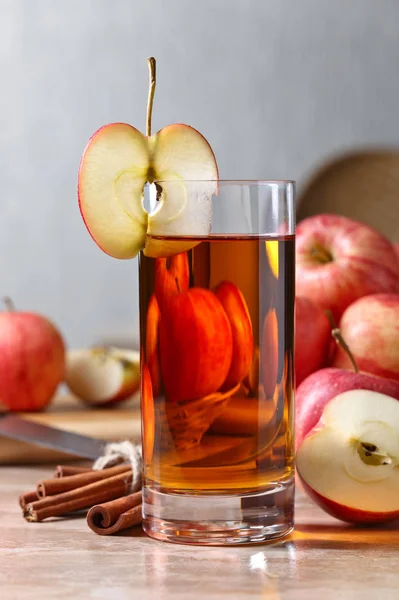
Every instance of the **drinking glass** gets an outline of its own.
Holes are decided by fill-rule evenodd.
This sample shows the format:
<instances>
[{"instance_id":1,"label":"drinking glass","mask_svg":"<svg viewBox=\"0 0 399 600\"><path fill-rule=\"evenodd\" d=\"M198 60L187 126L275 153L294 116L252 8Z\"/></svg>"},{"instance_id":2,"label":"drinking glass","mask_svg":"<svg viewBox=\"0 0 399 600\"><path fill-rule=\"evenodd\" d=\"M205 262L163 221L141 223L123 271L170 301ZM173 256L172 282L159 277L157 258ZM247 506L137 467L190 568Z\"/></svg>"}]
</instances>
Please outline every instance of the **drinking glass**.
<instances>
[{"instance_id":1,"label":"drinking glass","mask_svg":"<svg viewBox=\"0 0 399 600\"><path fill-rule=\"evenodd\" d=\"M147 254L159 255L157 259L141 253L139 260L142 428L143 442L143 529L151 537L172 542L212 545L261 542L282 537L293 529L294 477L293 427L294 423L294 284L295 248L294 181L233 181L199 182L175 180L157 183L154 218L168 207L164 235L151 238Z\"/></svg>"}]
</instances>

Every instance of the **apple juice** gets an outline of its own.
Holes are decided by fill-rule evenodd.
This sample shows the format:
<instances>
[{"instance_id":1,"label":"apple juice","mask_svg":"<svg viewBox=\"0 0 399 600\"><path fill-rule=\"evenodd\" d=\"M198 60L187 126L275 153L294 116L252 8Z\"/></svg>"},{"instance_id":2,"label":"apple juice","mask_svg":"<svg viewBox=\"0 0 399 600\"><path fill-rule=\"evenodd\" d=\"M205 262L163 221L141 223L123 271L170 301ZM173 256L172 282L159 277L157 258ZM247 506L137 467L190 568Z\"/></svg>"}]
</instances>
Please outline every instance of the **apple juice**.
<instances>
[{"instance_id":1,"label":"apple juice","mask_svg":"<svg viewBox=\"0 0 399 600\"><path fill-rule=\"evenodd\" d=\"M166 258L150 258L140 254L140 319L142 378L143 456L145 484L155 491L191 494L248 494L275 489L293 480L293 368L294 236L277 237L263 236L212 236L201 240L192 238L153 238L169 248L174 244L180 253Z\"/></svg>"}]
</instances>

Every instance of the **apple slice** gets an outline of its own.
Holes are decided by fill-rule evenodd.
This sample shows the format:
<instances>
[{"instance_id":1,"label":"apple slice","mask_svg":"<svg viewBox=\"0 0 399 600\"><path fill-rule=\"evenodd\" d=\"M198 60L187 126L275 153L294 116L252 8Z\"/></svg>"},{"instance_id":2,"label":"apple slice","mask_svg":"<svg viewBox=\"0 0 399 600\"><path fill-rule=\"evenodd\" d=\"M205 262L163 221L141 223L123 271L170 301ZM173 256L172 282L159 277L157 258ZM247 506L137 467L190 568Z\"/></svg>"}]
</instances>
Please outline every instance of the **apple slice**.
<instances>
[{"instance_id":1,"label":"apple slice","mask_svg":"<svg viewBox=\"0 0 399 600\"><path fill-rule=\"evenodd\" d=\"M399 518L399 401L387 395L365 390L351 390L338 395L325 406L321 420L302 443L297 454L297 470L306 490L317 503L329 513L342 520L356 523L381 522Z\"/></svg>"},{"instance_id":2,"label":"apple slice","mask_svg":"<svg viewBox=\"0 0 399 600\"><path fill-rule=\"evenodd\" d=\"M147 137L129 124L115 123L103 126L90 139L81 159L78 181L78 191L80 211L90 235L104 252L116 258L127 259L135 257L142 248L148 256L168 256L187 250L196 245L196 241L176 242L161 239L171 235L203 236L208 234L211 220L211 196L217 189L218 170L214 154L206 139L192 127L182 124L174 124L166 127L151 136L151 120L153 93L150 94L147 118ZM143 207L143 189L146 183L158 182L159 200L156 209L149 215ZM151 82L155 86L155 67L153 61L150 65Z\"/></svg>"},{"instance_id":3,"label":"apple slice","mask_svg":"<svg viewBox=\"0 0 399 600\"><path fill-rule=\"evenodd\" d=\"M71 391L79 398L88 404L102 406L119 402L133 395L139 388L139 353L133 350L113 348L96 348L92 349L71 350L67 354L67 361L65 381Z\"/></svg>"}]
</instances>

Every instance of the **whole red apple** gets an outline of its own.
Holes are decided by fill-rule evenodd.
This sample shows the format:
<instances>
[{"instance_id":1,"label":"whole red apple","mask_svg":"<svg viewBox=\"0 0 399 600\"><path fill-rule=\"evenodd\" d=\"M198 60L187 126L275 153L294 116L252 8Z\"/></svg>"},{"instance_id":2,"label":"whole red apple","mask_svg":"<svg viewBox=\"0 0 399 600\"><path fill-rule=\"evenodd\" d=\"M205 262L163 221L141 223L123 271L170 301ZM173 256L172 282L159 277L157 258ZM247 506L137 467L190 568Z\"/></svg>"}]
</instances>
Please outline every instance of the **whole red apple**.
<instances>
[{"instance_id":1,"label":"whole red apple","mask_svg":"<svg viewBox=\"0 0 399 600\"><path fill-rule=\"evenodd\" d=\"M187 291L171 297L165 307L161 309L160 331L160 354L162 377L168 400L177 402L201 398L218 390L224 383L230 368L233 348L232 332L229 320L218 298L210 291L200 288L192 288Z\"/></svg>"},{"instance_id":2,"label":"whole red apple","mask_svg":"<svg viewBox=\"0 0 399 600\"><path fill-rule=\"evenodd\" d=\"M179 293L187 291L189 287L189 268L187 252L186 252L166 258L156 258L155 263L155 293L160 309L162 310L169 298Z\"/></svg>"},{"instance_id":3,"label":"whole red apple","mask_svg":"<svg viewBox=\"0 0 399 600\"><path fill-rule=\"evenodd\" d=\"M306 491L326 512L341 520L353 523L375 523L399 519L399 472L397 467L399 459L399 399L373 391L358 389L344 392L333 398L325 405L320 420L301 443L296 456L297 471Z\"/></svg>"},{"instance_id":4,"label":"whole red apple","mask_svg":"<svg viewBox=\"0 0 399 600\"><path fill-rule=\"evenodd\" d=\"M325 366L326 364L331 337L331 327L325 312L311 300L297 295L295 303L295 373L297 386L309 375Z\"/></svg>"},{"instance_id":5,"label":"whole red apple","mask_svg":"<svg viewBox=\"0 0 399 600\"><path fill-rule=\"evenodd\" d=\"M296 239L296 291L298 295L308 297L322 308L331 310L335 318L339 319L346 307L359 298L369 294L387 292L399 292L399 262L391 243L378 232L366 225L338 215L322 214L307 218L298 224Z\"/></svg>"},{"instance_id":6,"label":"whole red apple","mask_svg":"<svg viewBox=\"0 0 399 600\"><path fill-rule=\"evenodd\" d=\"M242 293L234 283L228 281L224 281L218 285L214 292L222 305L227 315L231 325L233 345L233 353L229 372L223 385L223 389L230 389L243 380L248 373L252 363L253 349L253 336L252 325L250 316L246 301Z\"/></svg>"},{"instance_id":7,"label":"whole red apple","mask_svg":"<svg viewBox=\"0 0 399 600\"><path fill-rule=\"evenodd\" d=\"M296 447L298 448L306 436L317 424L321 417L324 408L332 398L346 391L363 389L385 394L399 400L399 382L365 373L358 373L346 369L330 368L324 368L312 374L304 380L296 390L295 401L296 406L295 435Z\"/></svg>"},{"instance_id":8,"label":"whole red apple","mask_svg":"<svg viewBox=\"0 0 399 600\"><path fill-rule=\"evenodd\" d=\"M340 321L340 330L353 355L360 370L384 377L399 380L399 294L376 294L359 299L347 308ZM345 368L351 366L347 355L342 349L338 348L333 361L333 366Z\"/></svg>"},{"instance_id":9,"label":"whole red apple","mask_svg":"<svg viewBox=\"0 0 399 600\"><path fill-rule=\"evenodd\" d=\"M48 405L64 376L65 364L65 350L62 337L54 325L41 315L31 313L12 311L0 312L0 403L12 411L36 411L42 409Z\"/></svg>"}]
</instances>

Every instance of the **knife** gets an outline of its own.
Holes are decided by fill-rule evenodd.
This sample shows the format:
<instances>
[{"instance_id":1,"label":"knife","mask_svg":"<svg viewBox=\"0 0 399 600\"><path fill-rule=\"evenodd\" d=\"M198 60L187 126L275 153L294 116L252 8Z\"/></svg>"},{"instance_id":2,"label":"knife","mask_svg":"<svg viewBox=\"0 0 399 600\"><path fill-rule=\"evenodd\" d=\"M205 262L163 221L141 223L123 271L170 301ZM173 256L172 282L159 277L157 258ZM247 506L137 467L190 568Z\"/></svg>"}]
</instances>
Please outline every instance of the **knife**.
<instances>
[{"instance_id":1,"label":"knife","mask_svg":"<svg viewBox=\"0 0 399 600\"><path fill-rule=\"evenodd\" d=\"M74 433L49 426L40 424L9 413L0 413L0 436L4 436L10 439L26 442L42 447L93 460L103 455L106 443L104 441Z\"/></svg>"}]
</instances>

